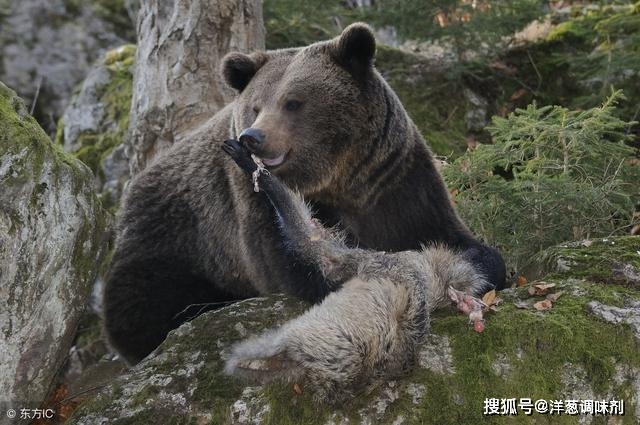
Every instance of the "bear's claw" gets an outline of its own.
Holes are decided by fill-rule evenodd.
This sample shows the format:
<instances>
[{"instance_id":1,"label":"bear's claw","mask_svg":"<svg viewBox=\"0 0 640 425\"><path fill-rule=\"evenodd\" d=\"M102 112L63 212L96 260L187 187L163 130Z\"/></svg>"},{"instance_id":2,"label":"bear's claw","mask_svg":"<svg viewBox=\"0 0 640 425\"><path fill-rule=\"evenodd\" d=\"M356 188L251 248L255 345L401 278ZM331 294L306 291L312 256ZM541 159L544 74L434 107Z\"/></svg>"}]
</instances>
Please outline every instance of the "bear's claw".
<instances>
[{"instance_id":1,"label":"bear's claw","mask_svg":"<svg viewBox=\"0 0 640 425\"><path fill-rule=\"evenodd\" d=\"M222 146L223 151L231 157L241 169L250 174L251 174L258 169L258 165L254 162L248 149L238 141L233 139L225 140Z\"/></svg>"},{"instance_id":2,"label":"bear's claw","mask_svg":"<svg viewBox=\"0 0 640 425\"><path fill-rule=\"evenodd\" d=\"M257 167L257 169L253 171L252 175L252 179L254 186L254 192L259 192L259 185L258 180L261 174L270 175L269 171L265 168L263 163L259 158L252 154L251 153L251 158Z\"/></svg>"}]
</instances>

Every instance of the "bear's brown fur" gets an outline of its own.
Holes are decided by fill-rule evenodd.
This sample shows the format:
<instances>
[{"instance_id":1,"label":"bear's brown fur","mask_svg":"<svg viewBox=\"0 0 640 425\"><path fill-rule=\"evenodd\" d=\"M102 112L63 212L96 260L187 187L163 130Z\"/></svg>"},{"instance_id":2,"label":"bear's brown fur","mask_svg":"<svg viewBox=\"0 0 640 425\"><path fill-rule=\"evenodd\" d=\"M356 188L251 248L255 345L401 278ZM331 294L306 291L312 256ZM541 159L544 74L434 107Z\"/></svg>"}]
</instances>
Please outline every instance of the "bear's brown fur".
<instances>
[{"instance_id":1,"label":"bear's brown fur","mask_svg":"<svg viewBox=\"0 0 640 425\"><path fill-rule=\"evenodd\" d=\"M129 362L136 363L156 347L170 330L206 309L226 302L272 292L285 292L317 302L342 282L328 282L318 271L280 244L276 220L263 194L253 192L246 176L219 148L223 140L240 136L245 129L252 129L261 139L250 146L277 176L312 202L321 220L327 225L339 225L346 233L348 242L364 248L391 251L419 249L422 244L440 242L460 251L497 287L504 283L504 264L498 252L476 241L457 215L427 146L393 91L373 67L375 41L371 30L363 24L350 25L338 38L301 48L247 54L233 53L224 58L223 73L228 83L239 92L237 99L218 113L186 143L174 145L132 181L122 209L115 252L105 288L105 324L111 343Z\"/></svg>"}]
</instances>

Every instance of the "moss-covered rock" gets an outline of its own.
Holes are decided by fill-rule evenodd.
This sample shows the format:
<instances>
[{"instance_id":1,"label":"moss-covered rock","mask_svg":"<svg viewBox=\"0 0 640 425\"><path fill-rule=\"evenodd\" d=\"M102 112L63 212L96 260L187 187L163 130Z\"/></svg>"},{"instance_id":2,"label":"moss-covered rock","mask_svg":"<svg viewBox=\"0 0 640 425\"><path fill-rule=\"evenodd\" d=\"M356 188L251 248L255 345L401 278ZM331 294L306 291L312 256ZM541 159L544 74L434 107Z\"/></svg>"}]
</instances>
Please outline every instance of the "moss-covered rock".
<instances>
[{"instance_id":1,"label":"moss-covered rock","mask_svg":"<svg viewBox=\"0 0 640 425\"><path fill-rule=\"evenodd\" d=\"M487 316L486 331L479 334L471 331L466 318L451 311L438 312L432 323L432 333L420 350L416 365L408 375L389 382L338 407L316 406L305 391L305 383L273 383L266 386L255 386L221 373L223 361L232 343L298 315L307 305L282 296L248 300L204 315L174 331L150 357L116 380L99 394L84 403L71 419L70 424L145 424L151 418L162 417L167 424L362 424L452 424L505 423L505 416L484 416L486 399L529 398L533 400L624 400L624 416L615 416L615 423L635 424L640 417L640 293L617 283L604 284L585 279L580 272L586 264L573 276L570 271L547 276L544 283L556 285L549 290L557 296L550 310L540 311L533 306L546 296L530 296L531 285L503 291L497 313ZM585 258L583 248L592 248L592 261L612 264L624 257L629 264L637 265L640 256L633 238L594 241L588 246L557 248L567 256ZM509 417L508 423L604 423L605 416L534 414L528 417L519 409L519 415Z\"/></svg>"},{"instance_id":2,"label":"moss-covered rock","mask_svg":"<svg viewBox=\"0 0 640 425\"><path fill-rule=\"evenodd\" d=\"M53 379L65 359L74 337L80 316L84 310L91 286L104 251L104 232L106 216L94 192L90 169L54 144L28 113L24 104L11 89L0 83L0 211L0 328L0 391L6 401L21 402L22 406L8 406L15 408L38 407L49 390Z\"/></svg>"},{"instance_id":3,"label":"moss-covered rock","mask_svg":"<svg viewBox=\"0 0 640 425\"><path fill-rule=\"evenodd\" d=\"M125 45L107 52L91 70L79 90L73 97L58 126L56 142L63 145L65 150L71 152L92 169L96 178L96 187L106 208L115 209L118 205L123 185L129 177L129 167L122 144L128 129L132 92L133 68L136 49L134 45Z\"/></svg>"},{"instance_id":4,"label":"moss-covered rock","mask_svg":"<svg viewBox=\"0 0 640 425\"><path fill-rule=\"evenodd\" d=\"M539 255L540 259L539 263L546 267L546 271L560 278L567 276L583 278L595 282L619 284L640 290L640 237L636 236L596 239L569 243L548 249Z\"/></svg>"}]
</instances>

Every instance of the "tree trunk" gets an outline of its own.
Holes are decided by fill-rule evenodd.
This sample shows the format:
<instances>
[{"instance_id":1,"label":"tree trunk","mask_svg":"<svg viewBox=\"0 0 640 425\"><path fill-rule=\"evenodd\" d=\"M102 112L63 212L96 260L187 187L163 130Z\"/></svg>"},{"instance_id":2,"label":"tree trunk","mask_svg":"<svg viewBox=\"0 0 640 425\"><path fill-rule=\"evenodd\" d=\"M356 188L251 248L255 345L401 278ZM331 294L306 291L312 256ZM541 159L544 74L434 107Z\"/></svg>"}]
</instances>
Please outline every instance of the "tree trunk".
<instances>
[{"instance_id":1,"label":"tree trunk","mask_svg":"<svg viewBox=\"0 0 640 425\"><path fill-rule=\"evenodd\" d=\"M264 48L265 36L262 14L262 4L260 0L142 0L137 21L138 44L131 110L131 123L129 129L129 137L126 143L132 175L140 172L158 152L180 140L182 134L208 119L232 99L233 93L222 80L219 68L222 57L229 51L241 51L248 52Z\"/></svg>"}]
</instances>

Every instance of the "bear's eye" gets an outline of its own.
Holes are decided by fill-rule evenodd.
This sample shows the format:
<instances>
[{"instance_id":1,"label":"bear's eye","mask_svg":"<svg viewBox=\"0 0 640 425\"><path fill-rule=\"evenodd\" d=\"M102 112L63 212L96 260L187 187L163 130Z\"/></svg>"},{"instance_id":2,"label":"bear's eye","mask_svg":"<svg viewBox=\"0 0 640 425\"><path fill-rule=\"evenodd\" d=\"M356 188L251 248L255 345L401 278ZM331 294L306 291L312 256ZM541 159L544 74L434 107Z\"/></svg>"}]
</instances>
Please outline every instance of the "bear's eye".
<instances>
[{"instance_id":1,"label":"bear's eye","mask_svg":"<svg viewBox=\"0 0 640 425\"><path fill-rule=\"evenodd\" d=\"M299 110L302 105L302 102L295 100L287 100L284 106L284 109L291 112Z\"/></svg>"}]
</instances>

